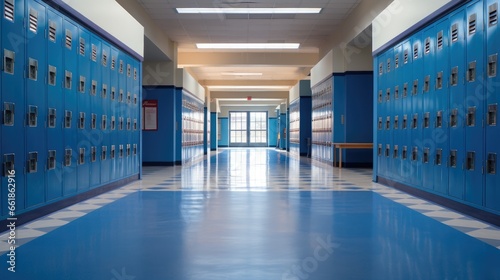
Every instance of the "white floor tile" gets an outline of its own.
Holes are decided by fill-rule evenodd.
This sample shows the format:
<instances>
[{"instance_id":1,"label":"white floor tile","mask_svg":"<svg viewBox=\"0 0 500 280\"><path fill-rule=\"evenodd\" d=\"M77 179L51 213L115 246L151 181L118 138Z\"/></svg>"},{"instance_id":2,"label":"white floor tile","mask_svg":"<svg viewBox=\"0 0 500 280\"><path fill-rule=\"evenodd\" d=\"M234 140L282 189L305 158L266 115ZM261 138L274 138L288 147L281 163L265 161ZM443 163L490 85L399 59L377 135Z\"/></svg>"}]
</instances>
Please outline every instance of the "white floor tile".
<instances>
[{"instance_id":1,"label":"white floor tile","mask_svg":"<svg viewBox=\"0 0 500 280\"><path fill-rule=\"evenodd\" d=\"M49 218L56 219L73 218L77 218L86 215L86 213L85 212L71 211L64 211L64 210L60 212L57 212L49 216Z\"/></svg>"},{"instance_id":2,"label":"white floor tile","mask_svg":"<svg viewBox=\"0 0 500 280\"><path fill-rule=\"evenodd\" d=\"M454 220L449 220L444 222L444 224L451 226L467 227L481 229L488 227L489 225L485 223L476 220L466 219L468 220L460 219L452 219Z\"/></svg>"},{"instance_id":3,"label":"white floor tile","mask_svg":"<svg viewBox=\"0 0 500 280\"><path fill-rule=\"evenodd\" d=\"M446 211L434 211L432 212L426 212L425 215L431 217L441 218L445 218L456 219L464 217L463 215L454 212Z\"/></svg>"},{"instance_id":4,"label":"white floor tile","mask_svg":"<svg viewBox=\"0 0 500 280\"><path fill-rule=\"evenodd\" d=\"M44 219L42 220L38 220L33 222L26 225L25 226L26 228L37 229L51 227L56 227L64 225L68 223L67 221L55 219Z\"/></svg>"},{"instance_id":5,"label":"white floor tile","mask_svg":"<svg viewBox=\"0 0 500 280\"><path fill-rule=\"evenodd\" d=\"M420 199L412 198L409 198L405 199L397 199L393 201L403 204L421 204L425 203L425 201Z\"/></svg>"},{"instance_id":6,"label":"white floor tile","mask_svg":"<svg viewBox=\"0 0 500 280\"><path fill-rule=\"evenodd\" d=\"M477 238L482 238L489 239L500 240L500 230L481 229L473 231L466 233L469 235L473 236Z\"/></svg>"},{"instance_id":7,"label":"white floor tile","mask_svg":"<svg viewBox=\"0 0 500 280\"><path fill-rule=\"evenodd\" d=\"M419 204L415 205L412 205L408 207L415 210L423 210L436 211L440 211L445 210L444 208L433 204Z\"/></svg>"},{"instance_id":8,"label":"white floor tile","mask_svg":"<svg viewBox=\"0 0 500 280\"><path fill-rule=\"evenodd\" d=\"M41 236L45 234L45 232L33 229L27 228L23 228L16 231L16 239L31 238L33 238Z\"/></svg>"}]
</instances>

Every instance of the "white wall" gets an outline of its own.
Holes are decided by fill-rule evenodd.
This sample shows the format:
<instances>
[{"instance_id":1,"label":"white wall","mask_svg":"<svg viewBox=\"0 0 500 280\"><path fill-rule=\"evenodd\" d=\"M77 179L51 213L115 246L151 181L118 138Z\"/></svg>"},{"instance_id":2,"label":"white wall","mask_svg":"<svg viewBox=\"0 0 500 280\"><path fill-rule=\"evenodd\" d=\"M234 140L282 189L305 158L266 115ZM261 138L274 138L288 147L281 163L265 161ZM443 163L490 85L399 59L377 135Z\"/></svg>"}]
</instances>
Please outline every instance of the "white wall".
<instances>
[{"instance_id":1,"label":"white wall","mask_svg":"<svg viewBox=\"0 0 500 280\"><path fill-rule=\"evenodd\" d=\"M262 112L267 111L268 113L268 118L275 118L277 117L276 112L276 107L274 106L221 106L220 111L218 117L229 117L229 112L232 111L243 111Z\"/></svg>"},{"instance_id":2,"label":"white wall","mask_svg":"<svg viewBox=\"0 0 500 280\"><path fill-rule=\"evenodd\" d=\"M300 97L300 80L299 83L290 89L289 98L290 103L291 103Z\"/></svg>"},{"instance_id":3,"label":"white wall","mask_svg":"<svg viewBox=\"0 0 500 280\"><path fill-rule=\"evenodd\" d=\"M325 57L318 62L311 70L311 86L315 86L316 85L324 79L332 74L334 70L334 54L332 49L331 51L326 54Z\"/></svg>"},{"instance_id":4,"label":"white wall","mask_svg":"<svg viewBox=\"0 0 500 280\"><path fill-rule=\"evenodd\" d=\"M447 4L452 0L395 0L391 4L374 19L372 23L373 33L372 50L375 51L381 47L431 14Z\"/></svg>"},{"instance_id":5,"label":"white wall","mask_svg":"<svg viewBox=\"0 0 500 280\"><path fill-rule=\"evenodd\" d=\"M204 87L202 87L194 77L184 69L178 69L183 72L183 78L182 87L200 99L200 100L205 101L205 91Z\"/></svg>"},{"instance_id":6,"label":"white wall","mask_svg":"<svg viewBox=\"0 0 500 280\"><path fill-rule=\"evenodd\" d=\"M144 57L144 27L137 21L121 6L114 0L62 0L62 1L110 34L141 56Z\"/></svg>"}]
</instances>

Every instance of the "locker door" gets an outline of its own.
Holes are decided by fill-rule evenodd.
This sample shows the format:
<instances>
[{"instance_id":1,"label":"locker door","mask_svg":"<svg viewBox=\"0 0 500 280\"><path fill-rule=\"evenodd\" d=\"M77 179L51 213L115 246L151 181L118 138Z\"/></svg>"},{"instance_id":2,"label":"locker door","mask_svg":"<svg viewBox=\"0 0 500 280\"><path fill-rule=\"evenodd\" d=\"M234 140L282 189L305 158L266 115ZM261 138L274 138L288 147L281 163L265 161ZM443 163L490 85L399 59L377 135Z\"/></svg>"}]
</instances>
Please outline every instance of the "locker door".
<instances>
[{"instance_id":1,"label":"locker door","mask_svg":"<svg viewBox=\"0 0 500 280\"><path fill-rule=\"evenodd\" d=\"M110 110L108 116L109 124L107 130L109 136L107 145L109 152L108 151L109 169L110 179L111 181L115 180L119 178L117 160L116 156L112 157L112 153L111 145L117 145L118 141L118 136L116 132L116 129L112 129L111 124L112 119L117 115L120 109L119 97L120 93L119 78L120 75L119 52L116 48L111 48L110 83L111 88L110 95Z\"/></svg>"},{"instance_id":2,"label":"locker door","mask_svg":"<svg viewBox=\"0 0 500 280\"><path fill-rule=\"evenodd\" d=\"M25 32L27 41L26 48L26 99L27 106L26 121L26 146L27 158L19 160L26 162L26 207L28 208L39 205L45 202L45 176L47 152L46 138L42 137L45 133L46 129L45 124L45 117L47 114L47 106L45 80L47 73L47 53L45 37L46 23L46 10L45 6L33 0L28 0L26 7L26 17L29 23L26 27Z\"/></svg>"},{"instance_id":3,"label":"locker door","mask_svg":"<svg viewBox=\"0 0 500 280\"><path fill-rule=\"evenodd\" d=\"M402 171L401 173L402 183L409 185L411 184L412 171L410 158L408 152L411 146L412 137L411 132L411 126L412 107L411 86L413 79L413 69L412 64L413 60L412 51L412 45L410 40L403 43L403 62L401 70L402 72L402 80L403 86L401 96L402 94L402 105L403 103L401 118L401 138L402 146L399 148L401 152Z\"/></svg>"},{"instance_id":4,"label":"locker door","mask_svg":"<svg viewBox=\"0 0 500 280\"><path fill-rule=\"evenodd\" d=\"M134 79L133 100L132 104L133 108L132 121L133 139L132 143L133 147L133 173L139 173L141 164L140 155L141 157L140 148L141 138L140 129L138 126L140 118L140 100L142 100L142 88L141 84L142 76L142 67L140 61L135 61L134 74Z\"/></svg>"},{"instance_id":5,"label":"locker door","mask_svg":"<svg viewBox=\"0 0 500 280\"><path fill-rule=\"evenodd\" d=\"M393 133L394 131L392 122L394 118L394 112L395 108L394 103L394 86L395 82L394 75L395 68L394 67L394 49L390 49L386 52L385 69L385 86L383 94L384 94L385 108L385 114L383 117L383 122L384 130L386 135L385 142L383 154L383 159L385 162L386 176L393 180L396 173L392 168L392 148L394 145Z\"/></svg>"},{"instance_id":6,"label":"locker door","mask_svg":"<svg viewBox=\"0 0 500 280\"><path fill-rule=\"evenodd\" d=\"M436 34L435 27L431 26L423 32L423 59L424 67L422 96L423 102L422 117L423 137L420 145L423 146L422 157L421 159L422 167L423 188L434 189L434 165L433 161L435 157L436 146L434 134L434 125L436 102L437 97L435 91L436 59Z\"/></svg>"},{"instance_id":7,"label":"locker door","mask_svg":"<svg viewBox=\"0 0 500 280\"><path fill-rule=\"evenodd\" d=\"M401 182L401 176L402 172L401 167L401 158L400 149L403 145L401 123L403 112L404 114L402 92L403 84L403 48L402 43L394 48L394 60L393 93L393 104L394 102L393 111L393 117L391 126L393 130L393 142L391 154L391 158L392 164L390 168L393 174L392 178L396 181Z\"/></svg>"},{"instance_id":8,"label":"locker door","mask_svg":"<svg viewBox=\"0 0 500 280\"><path fill-rule=\"evenodd\" d=\"M134 84L134 59L127 55L126 63L127 61L127 71L126 98L124 116L124 134L125 136L124 143L126 146L126 150L124 159L125 163L124 172L124 176L129 177L132 173L133 165L133 160L131 148L133 140L132 125L133 104Z\"/></svg>"},{"instance_id":9,"label":"locker door","mask_svg":"<svg viewBox=\"0 0 500 280\"><path fill-rule=\"evenodd\" d=\"M25 207L25 164L26 160L25 145L25 129L24 124L26 111L24 75L26 62L25 53L25 47L23 35L23 21L25 13L24 1L20 0L4 0L2 5L3 11L1 29L3 62L1 91L3 116L2 127L2 138L1 145L3 170L15 170L16 196L16 208L17 212L22 211ZM4 202L7 195L8 178L6 172L2 175L2 190ZM2 207L2 216L7 216L8 212L6 207Z\"/></svg>"},{"instance_id":10,"label":"locker door","mask_svg":"<svg viewBox=\"0 0 500 280\"><path fill-rule=\"evenodd\" d=\"M377 146L375 147L377 151L378 171L379 176L386 178L387 176L387 161L384 155L384 148L387 143L387 132L384 128L384 119L387 115L387 109L385 97L384 93L387 87L387 75L386 68L387 54L385 53L378 57L378 80L379 82L377 92L377 105L378 109L377 124L376 123L377 131Z\"/></svg>"},{"instance_id":11,"label":"locker door","mask_svg":"<svg viewBox=\"0 0 500 280\"><path fill-rule=\"evenodd\" d=\"M112 68L112 55L110 46L104 42L102 42L102 53L101 70L102 68L101 78L102 84L100 96L101 102L100 106L93 108L93 113L99 116L106 115L106 116L110 115L112 102L111 99L111 90L116 87L111 84L111 74L114 70ZM96 162L92 163L92 174L96 174L100 171L100 183L105 184L110 181L110 162L108 158L103 158L103 147L107 147L109 145L110 135L98 128L96 131L100 136L94 145L99 152L101 156L97 157ZM99 167L99 171L94 169Z\"/></svg>"},{"instance_id":12,"label":"locker door","mask_svg":"<svg viewBox=\"0 0 500 280\"><path fill-rule=\"evenodd\" d=\"M80 27L74 41L77 45L78 75L77 98L77 109L76 113L77 123L76 127L78 140L76 150L78 157L77 163L78 181L78 192L82 192L88 190L90 186L90 164L91 158L90 156L92 144L91 127L91 100L96 95L97 87L96 81L91 75L91 59L94 55L94 49L91 47L92 43L90 37L90 33L82 27Z\"/></svg>"},{"instance_id":13,"label":"locker door","mask_svg":"<svg viewBox=\"0 0 500 280\"><path fill-rule=\"evenodd\" d=\"M121 179L125 176L126 160L124 156L123 149L127 139L126 134L123 129L123 121L127 111L127 105L126 101L127 93L127 78L128 74L127 61L127 55L122 52L119 53L118 66L119 70L118 85L119 90L118 97L118 104L117 111L115 117L116 117L117 153L117 178Z\"/></svg>"},{"instance_id":14,"label":"locker door","mask_svg":"<svg viewBox=\"0 0 500 280\"><path fill-rule=\"evenodd\" d=\"M373 67L374 71L373 80L374 80L373 93L372 97L374 106L373 115L373 143L375 148L373 150L373 180L376 182L379 175L379 167L378 156L376 147L378 147L379 139L380 135L378 129L378 117L380 113L380 107L378 99L378 95L380 84L379 65L378 60L379 62L379 56L374 56L373 61ZM315 119L314 110L315 103L314 92L311 104L312 109L312 141L314 141L314 117Z\"/></svg>"},{"instance_id":15,"label":"locker door","mask_svg":"<svg viewBox=\"0 0 500 280\"><path fill-rule=\"evenodd\" d=\"M465 200L478 205L483 205L484 183L483 169L484 157L484 101L486 98L483 84L484 74L484 43L484 15L483 10L484 6L482 1L476 1L467 6L466 30L467 46L466 75L466 111L465 134L466 138L465 157Z\"/></svg>"},{"instance_id":16,"label":"locker door","mask_svg":"<svg viewBox=\"0 0 500 280\"><path fill-rule=\"evenodd\" d=\"M433 161L434 167L434 190L443 194L448 194L448 187L449 183L448 174L449 173L447 161L449 157L449 124L448 120L449 104L449 81L448 81L450 65L449 48L449 19L445 19L436 25L436 57L435 92L435 118L433 125L435 133L433 139L436 143L436 147Z\"/></svg>"},{"instance_id":17,"label":"locker door","mask_svg":"<svg viewBox=\"0 0 500 280\"><path fill-rule=\"evenodd\" d=\"M100 38L93 34L90 37L90 59L88 59L90 66L90 73L91 87L89 108L88 108L87 112L92 115L103 115L102 112L103 93L107 85L102 81L103 63L104 58L102 50L102 43ZM89 184L91 188L97 187L101 182L100 157L97 156L97 147L102 150L102 134L99 134L92 138L89 145L90 153L89 162L88 166L91 177ZM91 125L91 134L97 133L97 129L92 129Z\"/></svg>"},{"instance_id":18,"label":"locker door","mask_svg":"<svg viewBox=\"0 0 500 280\"><path fill-rule=\"evenodd\" d=\"M498 55L500 52L500 35L498 27L498 11L499 5L497 0L487 0L486 5L487 18L485 17L487 37L486 51L487 63L486 68L488 73L484 74L487 80L487 84L486 88L487 92L486 107L485 146L486 150L485 157L485 207L498 211L500 210L500 180L497 169L497 161L500 154L500 146L497 142L500 137L500 127L497 123L498 115L498 110L500 103L500 90L497 88L500 83L500 78L498 74Z\"/></svg>"},{"instance_id":19,"label":"locker door","mask_svg":"<svg viewBox=\"0 0 500 280\"><path fill-rule=\"evenodd\" d=\"M78 68L78 50L79 46L78 37L78 27L71 21L64 19L63 24L63 29L64 43L62 52L64 59L64 65L62 81L64 92L64 112L62 112L62 123L64 132L64 144L65 148L63 156L63 189L65 196L73 194L77 192L77 165L79 162L79 150L77 150L78 138L78 95L78 89L80 82Z\"/></svg>"},{"instance_id":20,"label":"locker door","mask_svg":"<svg viewBox=\"0 0 500 280\"><path fill-rule=\"evenodd\" d=\"M465 175L464 170L465 150L464 152L465 144L464 126L465 116L465 63L466 54L465 49L465 12L462 8L450 16L450 62L451 64L449 81L450 91L450 109L449 113L450 141L450 149L448 162L449 168L449 195L460 199L464 198Z\"/></svg>"},{"instance_id":21,"label":"locker door","mask_svg":"<svg viewBox=\"0 0 500 280\"><path fill-rule=\"evenodd\" d=\"M423 38L423 33L419 32L412 37L412 54L413 60L412 64L413 72L413 77L411 81L411 96L412 110L411 116L408 116L411 126L411 135L412 139L411 144L411 155L410 160L411 162L412 186L422 188L422 170L423 148L421 144L416 141L423 139L423 99L424 77L423 73L424 67L424 61L423 57L424 49Z\"/></svg>"}]
</instances>

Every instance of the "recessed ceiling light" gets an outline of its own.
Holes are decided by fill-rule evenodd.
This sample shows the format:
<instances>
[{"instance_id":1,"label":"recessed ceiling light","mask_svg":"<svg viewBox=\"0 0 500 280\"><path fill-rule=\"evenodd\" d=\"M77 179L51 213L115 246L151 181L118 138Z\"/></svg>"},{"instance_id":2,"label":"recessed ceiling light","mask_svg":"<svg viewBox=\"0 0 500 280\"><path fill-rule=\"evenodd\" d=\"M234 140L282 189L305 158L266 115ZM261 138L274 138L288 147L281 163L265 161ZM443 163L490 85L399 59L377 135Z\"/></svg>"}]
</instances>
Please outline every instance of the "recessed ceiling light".
<instances>
[{"instance_id":1,"label":"recessed ceiling light","mask_svg":"<svg viewBox=\"0 0 500 280\"><path fill-rule=\"evenodd\" d=\"M301 45L298 43L198 43L196 45L198 49L298 49Z\"/></svg>"},{"instance_id":2,"label":"recessed ceiling light","mask_svg":"<svg viewBox=\"0 0 500 280\"><path fill-rule=\"evenodd\" d=\"M317 14L321 12L322 8L176 8L178 13L187 13L191 14L195 13L216 14L270 14Z\"/></svg>"},{"instance_id":3,"label":"recessed ceiling light","mask_svg":"<svg viewBox=\"0 0 500 280\"><path fill-rule=\"evenodd\" d=\"M238 89L243 90L241 89L250 90L278 90L280 89L285 90L289 90L290 88L290 86L206 86L210 89L218 89L222 90L223 89L227 89L229 90L234 89L234 90Z\"/></svg>"},{"instance_id":4,"label":"recessed ceiling light","mask_svg":"<svg viewBox=\"0 0 500 280\"><path fill-rule=\"evenodd\" d=\"M222 72L221 75L228 76L262 76L263 74L264 73L247 72Z\"/></svg>"}]
</instances>

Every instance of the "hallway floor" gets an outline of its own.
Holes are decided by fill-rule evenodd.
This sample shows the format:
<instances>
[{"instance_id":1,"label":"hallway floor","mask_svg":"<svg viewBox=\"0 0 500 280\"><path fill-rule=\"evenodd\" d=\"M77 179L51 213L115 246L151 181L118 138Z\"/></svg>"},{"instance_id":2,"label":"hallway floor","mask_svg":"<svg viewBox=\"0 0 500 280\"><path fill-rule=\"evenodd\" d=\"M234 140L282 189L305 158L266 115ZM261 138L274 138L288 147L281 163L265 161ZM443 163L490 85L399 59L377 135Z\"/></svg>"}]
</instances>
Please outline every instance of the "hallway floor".
<instances>
[{"instance_id":1,"label":"hallway floor","mask_svg":"<svg viewBox=\"0 0 500 280\"><path fill-rule=\"evenodd\" d=\"M500 279L500 229L426 201L372 182L370 169L339 169L272 149L223 149L199 162L185 167L144 167L142 180L67 208L25 225L17 230L16 273L8 272L7 234L0 235L0 279L45 280L111 279L116 280L193 280L250 279L254 280L337 279Z\"/></svg>"}]
</instances>

